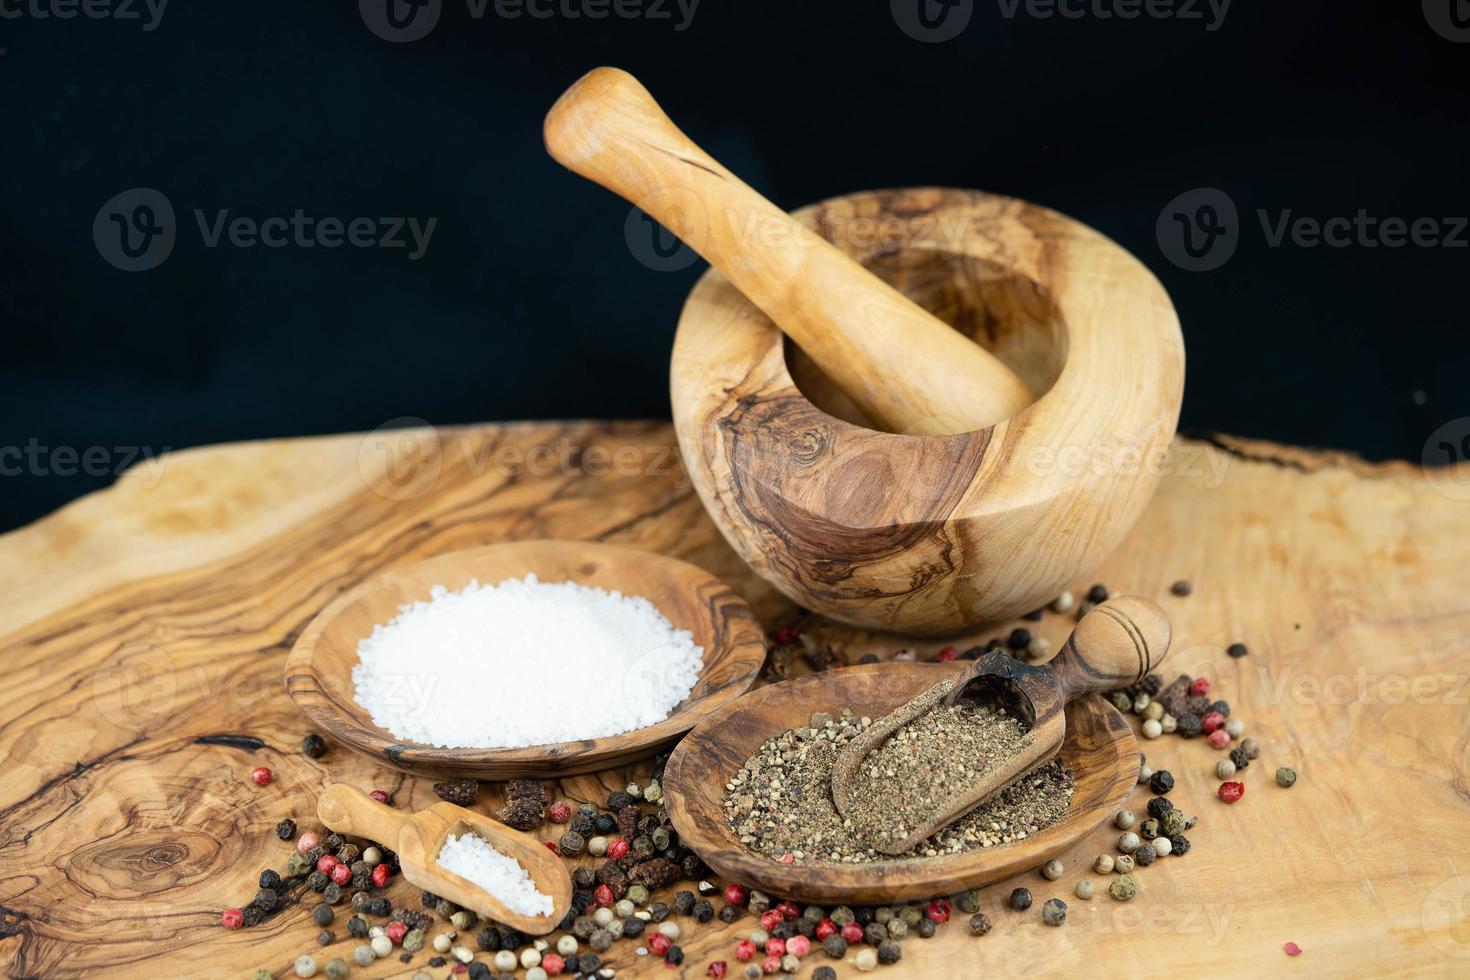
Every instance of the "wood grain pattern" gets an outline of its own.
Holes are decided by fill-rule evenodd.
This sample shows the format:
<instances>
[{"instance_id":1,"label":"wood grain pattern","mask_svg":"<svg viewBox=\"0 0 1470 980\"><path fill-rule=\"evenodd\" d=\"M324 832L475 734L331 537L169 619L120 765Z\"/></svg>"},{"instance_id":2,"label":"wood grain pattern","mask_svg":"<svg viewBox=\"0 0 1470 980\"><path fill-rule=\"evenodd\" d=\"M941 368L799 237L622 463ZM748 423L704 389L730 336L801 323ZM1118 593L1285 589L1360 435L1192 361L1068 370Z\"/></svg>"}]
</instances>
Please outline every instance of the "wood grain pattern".
<instances>
[{"instance_id":1,"label":"wood grain pattern","mask_svg":"<svg viewBox=\"0 0 1470 980\"><path fill-rule=\"evenodd\" d=\"M336 740L406 772L496 780L593 772L626 764L656 754L723 705L743 694L755 682L766 655L765 638L747 603L720 580L689 563L633 548L576 541L534 540L460 550L379 575L332 602L304 631L285 661L286 690L311 721ZM409 602L427 600L434 585L459 591L475 580L489 585L532 573L545 582L570 582L650 598L677 629L687 630L704 651L703 666L693 692L663 722L621 735L556 744L494 749L449 749L400 740L374 724L370 714L355 700L352 670L358 662L357 644Z\"/></svg>"},{"instance_id":2,"label":"wood grain pattern","mask_svg":"<svg viewBox=\"0 0 1470 980\"><path fill-rule=\"evenodd\" d=\"M1176 314L1162 287L1138 260L1090 228L1040 206L977 192L922 188L849 195L797 211L796 218L1014 368L1039 398L994 427L945 436L875 431L784 340L772 322L720 271L710 270L690 294L680 320L672 366L673 421L695 486L727 540L756 571L799 604L840 620L874 629L942 634L1011 618L1041 606L1075 578L1089 573L1122 541L1150 499L1177 421L1183 384L1183 348ZM894 343L888 357L906 359L905 346Z\"/></svg>"},{"instance_id":3,"label":"wood grain pattern","mask_svg":"<svg viewBox=\"0 0 1470 980\"><path fill-rule=\"evenodd\" d=\"M614 68L598 68L580 79L553 106L543 126L547 150L561 163L629 200L686 242L802 346L855 401L892 431L939 434L974 431L1011 417L1032 401L1035 393L1000 360L965 339L750 188L685 136L633 76Z\"/></svg>"},{"instance_id":4,"label":"wood grain pattern","mask_svg":"<svg viewBox=\"0 0 1470 980\"><path fill-rule=\"evenodd\" d=\"M441 802L416 813L402 812L372 799L360 789L342 784L327 786L318 800L317 813L323 824L333 831L385 843L397 852L403 877L414 885L530 935L543 935L553 930L570 907L572 885L566 864L534 837L453 803ZM437 857L450 834L460 836L471 832L524 867L539 891L552 899L552 912L545 915L529 915L509 910L503 902L463 877L440 866Z\"/></svg>"},{"instance_id":5,"label":"wood grain pattern","mask_svg":"<svg viewBox=\"0 0 1470 980\"><path fill-rule=\"evenodd\" d=\"M220 908L250 899L259 870L284 861L271 827L285 815L309 822L326 784L388 788L405 811L437 803L427 778L410 777L339 746L313 761L296 749L310 727L279 682L287 651L306 624L335 597L381 572L453 550L520 538L578 538L644 547L691 561L734 584L766 624L797 621L794 609L726 547L673 458L670 426L656 423L562 423L451 428L240 444L169 454L158 480L141 470L0 541L0 657L8 667L0 745L0 962L11 977L242 977L261 964L285 978L296 955L348 955L348 943L318 951L308 905L292 907L257 927L230 933L217 926ZM1243 774L1248 795L1232 808L1213 800L1215 753L1199 740L1145 742L1150 765L1176 774L1175 803L1201 816L1191 854L1143 870L1133 902L1073 901L1069 889L1118 833L1103 826L1060 855L1068 874L1052 885L1028 871L984 890L984 909L997 928L981 940L953 922L930 941L905 940L903 963L876 976L968 976L1012 970L1043 955L1047 971L1148 977L1164 969L1210 975L1308 970L1315 975L1463 974L1470 946L1466 699L1470 644L1466 503L1435 488L1470 479L1470 466L1427 480L1419 468L1225 437L1175 442L1156 496L1126 543L1092 575L1066 582L1075 591L1095 582L1160 599L1175 628L1169 670L1207 674L1262 745L1263 758ZM624 976L694 980L752 927L748 918L684 930L685 967L675 971L637 958L620 943L608 959ZM805 632L851 661L911 645L926 657L945 644L872 634L806 616ZM1002 908L1005 894L1019 884L1071 903L1068 925L1058 931ZM571 801L600 800L643 768L563 778L550 790ZM418 965L391 960L353 971L353 977L410 977ZM1072 628L1070 617L1052 614L1026 627L1057 642ZM1293 790L1278 790L1269 776L1282 763L1302 773ZM277 776L265 789L249 783L249 769L266 764ZM487 784L473 810L492 813L502 800ZM1239 639L1251 655L1233 661L1218 646ZM1191 598L1167 595L1177 577L1195 582ZM800 656L777 656L792 675L805 670ZM1306 950L1295 962L1280 951L1287 939ZM416 902L406 883L389 896Z\"/></svg>"},{"instance_id":6,"label":"wood grain pattern","mask_svg":"<svg viewBox=\"0 0 1470 980\"><path fill-rule=\"evenodd\" d=\"M1078 779L1072 806L1062 821L1016 844L926 860L898 859L859 865L825 864L783 865L748 851L729 827L723 802L726 782L768 738L787 729L806 725L814 712L839 713L844 708L875 718L891 711L955 671L944 664L893 663L850 667L764 687L718 712L678 744L665 771L671 815L679 832L716 871L733 880L754 883L774 894L825 903L871 904L916 900L984 885L1035 868L1111 818L1137 782L1139 752L1126 722L1111 706L1096 698L1076 701L1066 714L1068 739L1061 754Z\"/></svg>"}]
</instances>

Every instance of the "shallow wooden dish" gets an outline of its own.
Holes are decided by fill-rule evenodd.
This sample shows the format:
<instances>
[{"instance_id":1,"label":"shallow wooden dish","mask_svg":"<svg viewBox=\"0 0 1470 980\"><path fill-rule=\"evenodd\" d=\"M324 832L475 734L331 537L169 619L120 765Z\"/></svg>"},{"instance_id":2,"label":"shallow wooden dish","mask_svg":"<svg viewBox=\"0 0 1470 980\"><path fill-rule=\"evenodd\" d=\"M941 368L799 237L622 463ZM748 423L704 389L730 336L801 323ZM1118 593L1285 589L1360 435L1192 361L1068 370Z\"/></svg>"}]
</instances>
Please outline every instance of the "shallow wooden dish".
<instances>
[{"instance_id":1,"label":"shallow wooden dish","mask_svg":"<svg viewBox=\"0 0 1470 980\"><path fill-rule=\"evenodd\" d=\"M714 714L681 741L666 766L663 784L671 817L683 841L723 877L760 887L775 895L804 901L870 904L921 899L978 887L1039 866L1114 815L1136 783L1140 758L1130 728L1120 714L1096 694L1072 702L1066 710L1067 733L1060 753L1078 780L1072 806L1060 822L1019 843L959 855L922 860L895 860L859 865L826 864L782 865L747 851L730 831L723 806L724 784L771 734L806 724L814 711L839 712L844 706L873 717L889 712L954 671L952 664L891 663L853 667L806 676L755 690Z\"/></svg>"},{"instance_id":2,"label":"shallow wooden dish","mask_svg":"<svg viewBox=\"0 0 1470 980\"><path fill-rule=\"evenodd\" d=\"M387 572L336 599L301 634L286 662L285 677L288 694L317 727L346 745L410 773L466 776L489 780L570 775L612 768L654 754L751 687L765 658L764 636L748 605L719 579L688 563L646 551L590 542L540 540L502 544L454 552ZM506 749L446 749L397 739L376 725L353 697L352 669L357 664L357 645L377 624L389 621L406 602L427 599L432 585L461 589L473 579L492 584L529 572L548 582L569 581L648 597L677 628L689 630L703 650L704 664L694 691L666 720L644 729L600 739Z\"/></svg>"}]
</instances>

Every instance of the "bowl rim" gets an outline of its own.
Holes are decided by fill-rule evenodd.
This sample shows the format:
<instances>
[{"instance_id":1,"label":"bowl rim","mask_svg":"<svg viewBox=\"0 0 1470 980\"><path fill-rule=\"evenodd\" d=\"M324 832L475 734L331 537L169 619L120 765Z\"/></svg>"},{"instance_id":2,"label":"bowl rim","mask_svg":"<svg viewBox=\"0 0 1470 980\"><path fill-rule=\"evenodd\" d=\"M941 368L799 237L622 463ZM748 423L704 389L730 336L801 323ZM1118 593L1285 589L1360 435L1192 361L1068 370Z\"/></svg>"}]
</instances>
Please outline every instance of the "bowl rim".
<instances>
[{"instance_id":1,"label":"bowl rim","mask_svg":"<svg viewBox=\"0 0 1470 980\"><path fill-rule=\"evenodd\" d=\"M1065 709L1068 722L1061 753L1067 754L1077 729L1073 720L1084 716L1105 734L1106 741L1094 750L1111 753L1098 771L1129 776L1104 785L1101 803L1089 811L1070 807L1058 822L1015 844L923 859L906 858L855 864L824 862L784 865L747 850L729 828L722 812L710 820L707 810L686 808L682 785L689 777L683 770L694 763L690 757L698 729L676 747L666 765L663 786L666 798L676 801L669 813L681 838L721 876L759 886L773 893L811 901L845 901L865 904L953 893L985 885L1036 866L1075 844L1115 814L1136 785L1140 754L1130 726L1113 705L1097 694L1073 700ZM932 676L915 685L914 693L943 677L949 665L934 663L854 665L818 674L810 674L761 687L709 717L699 728L716 728L764 698L781 696L803 686L815 686L831 675L890 672L895 666L918 677L927 672ZM722 784L729 774L708 775ZM727 852L734 851L736 864L727 860ZM825 710L813 699L812 711Z\"/></svg>"},{"instance_id":2,"label":"bowl rim","mask_svg":"<svg viewBox=\"0 0 1470 980\"><path fill-rule=\"evenodd\" d=\"M549 778L596 771L656 753L748 690L757 678L766 658L765 636L749 604L727 583L706 570L681 559L640 548L592 541L540 538L504 542L448 551L413 563L379 570L324 606L301 633L285 659L284 678L288 696L315 727L353 749L408 772L473 773L487 779L543 776ZM705 638L701 678L715 661L734 668L734 676L703 696L686 698L662 721L641 729L599 738L503 748L446 748L400 739L357 716L360 706L345 704L322 683L315 652L321 638L343 611L390 579L418 580L438 565L515 552L574 550L579 558L602 556L659 568L670 582L678 581L702 594L715 628L715 636ZM522 574L538 572L528 565ZM352 690L350 678L344 690Z\"/></svg>"}]
</instances>

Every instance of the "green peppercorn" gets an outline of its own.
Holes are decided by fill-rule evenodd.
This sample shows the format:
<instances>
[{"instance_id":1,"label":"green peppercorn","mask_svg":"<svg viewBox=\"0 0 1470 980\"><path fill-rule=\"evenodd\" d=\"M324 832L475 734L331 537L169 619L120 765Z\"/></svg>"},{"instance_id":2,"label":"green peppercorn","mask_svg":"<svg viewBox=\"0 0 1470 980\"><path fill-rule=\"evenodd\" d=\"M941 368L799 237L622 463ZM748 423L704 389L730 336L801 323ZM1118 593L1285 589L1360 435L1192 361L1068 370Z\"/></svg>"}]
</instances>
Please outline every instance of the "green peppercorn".
<instances>
[{"instance_id":1,"label":"green peppercorn","mask_svg":"<svg viewBox=\"0 0 1470 980\"><path fill-rule=\"evenodd\" d=\"M923 913L919 908L912 906L905 906L897 912L899 916L908 926L913 927L924 917Z\"/></svg>"},{"instance_id":2,"label":"green peppercorn","mask_svg":"<svg viewBox=\"0 0 1470 980\"><path fill-rule=\"evenodd\" d=\"M1137 894L1137 885L1130 875L1124 874L1113 881L1109 887L1109 893L1116 901L1129 901Z\"/></svg>"},{"instance_id":3,"label":"green peppercorn","mask_svg":"<svg viewBox=\"0 0 1470 980\"><path fill-rule=\"evenodd\" d=\"M346 962L340 957L335 957L328 961L324 968L325 976L330 980L343 980L348 976L350 971Z\"/></svg>"},{"instance_id":4,"label":"green peppercorn","mask_svg":"<svg viewBox=\"0 0 1470 980\"><path fill-rule=\"evenodd\" d=\"M1115 691L1109 696L1112 703L1119 711L1124 712L1130 711L1133 703L1131 698L1125 693L1121 691Z\"/></svg>"},{"instance_id":5,"label":"green peppercorn","mask_svg":"<svg viewBox=\"0 0 1470 980\"><path fill-rule=\"evenodd\" d=\"M910 926L901 917L891 920L886 926L889 937L895 940L901 940L907 936Z\"/></svg>"},{"instance_id":6,"label":"green peppercorn","mask_svg":"<svg viewBox=\"0 0 1470 980\"><path fill-rule=\"evenodd\" d=\"M1278 786L1282 788L1290 788L1297 780L1297 774L1295 770L1289 767L1279 767L1275 774L1275 780Z\"/></svg>"},{"instance_id":7,"label":"green peppercorn","mask_svg":"<svg viewBox=\"0 0 1470 980\"><path fill-rule=\"evenodd\" d=\"M967 914L972 914L978 912L981 906L981 896L979 891L971 889L954 896L953 901L954 907Z\"/></svg>"},{"instance_id":8,"label":"green peppercorn","mask_svg":"<svg viewBox=\"0 0 1470 980\"><path fill-rule=\"evenodd\" d=\"M1042 911L1044 923L1049 926L1056 927L1060 926L1065 922L1067 914L1067 904L1060 899L1054 898L1048 900L1044 903Z\"/></svg>"},{"instance_id":9,"label":"green peppercorn","mask_svg":"<svg viewBox=\"0 0 1470 980\"><path fill-rule=\"evenodd\" d=\"M833 909L829 916L830 920L839 927L855 921L854 913L852 909L846 906L839 906ZM753 891L749 894L752 903L758 892ZM755 908L751 906L751 912L758 912Z\"/></svg>"}]
</instances>

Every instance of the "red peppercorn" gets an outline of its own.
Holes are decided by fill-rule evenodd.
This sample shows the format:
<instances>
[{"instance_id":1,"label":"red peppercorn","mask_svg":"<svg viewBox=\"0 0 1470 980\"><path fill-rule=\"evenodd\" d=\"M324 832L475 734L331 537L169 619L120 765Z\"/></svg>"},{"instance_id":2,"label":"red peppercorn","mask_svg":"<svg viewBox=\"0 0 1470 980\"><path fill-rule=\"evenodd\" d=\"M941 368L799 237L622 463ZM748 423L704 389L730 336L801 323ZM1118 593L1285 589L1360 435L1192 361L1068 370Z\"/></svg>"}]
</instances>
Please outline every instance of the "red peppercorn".
<instances>
[{"instance_id":1,"label":"red peppercorn","mask_svg":"<svg viewBox=\"0 0 1470 980\"><path fill-rule=\"evenodd\" d=\"M785 645L794 643L800 638L800 632L796 626L780 626L773 630L772 636L776 643Z\"/></svg>"},{"instance_id":2,"label":"red peppercorn","mask_svg":"<svg viewBox=\"0 0 1470 980\"><path fill-rule=\"evenodd\" d=\"M543 842L545 847L553 853L559 855L559 847L558 842L549 840Z\"/></svg>"},{"instance_id":3,"label":"red peppercorn","mask_svg":"<svg viewBox=\"0 0 1470 980\"><path fill-rule=\"evenodd\" d=\"M787 852L777 859L779 863L788 865L794 862L794 854Z\"/></svg>"},{"instance_id":4,"label":"red peppercorn","mask_svg":"<svg viewBox=\"0 0 1470 980\"><path fill-rule=\"evenodd\" d=\"M565 961L563 957L554 953L547 953L543 955L540 965L548 976L557 976L563 973L565 969Z\"/></svg>"},{"instance_id":5,"label":"red peppercorn","mask_svg":"<svg viewBox=\"0 0 1470 980\"><path fill-rule=\"evenodd\" d=\"M380 863L372 869L371 875L371 879L375 887L381 888L386 886L391 876L391 871L386 863Z\"/></svg>"},{"instance_id":6,"label":"red peppercorn","mask_svg":"<svg viewBox=\"0 0 1470 980\"><path fill-rule=\"evenodd\" d=\"M655 932L649 939L648 948L653 954L661 956L669 949L671 942L669 938L662 933Z\"/></svg>"},{"instance_id":7,"label":"red peppercorn","mask_svg":"<svg viewBox=\"0 0 1470 980\"><path fill-rule=\"evenodd\" d=\"M764 950L768 956L776 957L778 958L785 955L786 951L786 942L778 938L772 938L767 941L764 946Z\"/></svg>"},{"instance_id":8,"label":"red peppercorn","mask_svg":"<svg viewBox=\"0 0 1470 980\"><path fill-rule=\"evenodd\" d=\"M1283 947L1288 956L1298 956L1302 951L1301 947L1296 942L1286 942Z\"/></svg>"},{"instance_id":9,"label":"red peppercorn","mask_svg":"<svg viewBox=\"0 0 1470 980\"><path fill-rule=\"evenodd\" d=\"M1217 792L1220 799L1228 804L1232 804L1237 801L1243 796L1245 789L1244 783L1237 781L1228 781L1220 784Z\"/></svg>"},{"instance_id":10,"label":"red peppercorn","mask_svg":"<svg viewBox=\"0 0 1470 980\"><path fill-rule=\"evenodd\" d=\"M959 652L957 648L953 646L947 646L938 651L935 658L937 662L951 662L958 658Z\"/></svg>"},{"instance_id":11,"label":"red peppercorn","mask_svg":"<svg viewBox=\"0 0 1470 980\"><path fill-rule=\"evenodd\" d=\"M352 872L350 866L339 862L330 870L330 877L332 881L340 887L345 887L352 881Z\"/></svg>"},{"instance_id":12,"label":"red peppercorn","mask_svg":"<svg viewBox=\"0 0 1470 980\"><path fill-rule=\"evenodd\" d=\"M565 824L570 820L572 813L571 805L565 801L561 801L554 804L549 808L547 816L550 821L555 824Z\"/></svg>"},{"instance_id":13,"label":"red peppercorn","mask_svg":"<svg viewBox=\"0 0 1470 980\"><path fill-rule=\"evenodd\" d=\"M605 884L601 884L594 890L594 904L596 907L613 906L615 899L611 888Z\"/></svg>"},{"instance_id":14,"label":"red peppercorn","mask_svg":"<svg viewBox=\"0 0 1470 980\"><path fill-rule=\"evenodd\" d=\"M824 940L832 935L837 934L838 928L834 922L829 918L824 918L816 925L814 935L819 942Z\"/></svg>"},{"instance_id":15,"label":"red peppercorn","mask_svg":"<svg viewBox=\"0 0 1470 980\"><path fill-rule=\"evenodd\" d=\"M1209 679L1202 676L1194 679L1190 685L1189 690L1190 694L1194 696L1201 696L1206 694L1209 690L1211 685Z\"/></svg>"},{"instance_id":16,"label":"red peppercorn","mask_svg":"<svg viewBox=\"0 0 1470 980\"><path fill-rule=\"evenodd\" d=\"M864 932L863 927L854 922L849 922L841 927L841 936L850 944L862 942L864 937Z\"/></svg>"},{"instance_id":17,"label":"red peppercorn","mask_svg":"<svg viewBox=\"0 0 1470 980\"><path fill-rule=\"evenodd\" d=\"M926 913L927 918L937 923L943 923L949 920L951 913L951 905L947 900L939 899L929 903Z\"/></svg>"},{"instance_id":18,"label":"red peppercorn","mask_svg":"<svg viewBox=\"0 0 1470 980\"><path fill-rule=\"evenodd\" d=\"M451 974L463 974L468 972L468 966L463 963L456 963L454 967L451 970Z\"/></svg>"},{"instance_id":19,"label":"red peppercorn","mask_svg":"<svg viewBox=\"0 0 1470 980\"><path fill-rule=\"evenodd\" d=\"M607 848L606 855L608 858L615 861L624 858L629 853L630 845L626 840L618 839L609 843Z\"/></svg>"},{"instance_id":20,"label":"red peppercorn","mask_svg":"<svg viewBox=\"0 0 1470 980\"><path fill-rule=\"evenodd\" d=\"M333 868L337 866L340 862L334 855L328 854L324 854L316 861L316 870L323 872L325 874L330 874Z\"/></svg>"},{"instance_id":21,"label":"red peppercorn","mask_svg":"<svg viewBox=\"0 0 1470 980\"><path fill-rule=\"evenodd\" d=\"M809 954L811 949L810 940L804 936L799 934L792 937L786 941L786 948L787 952L800 958L803 958Z\"/></svg>"},{"instance_id":22,"label":"red peppercorn","mask_svg":"<svg viewBox=\"0 0 1470 980\"><path fill-rule=\"evenodd\" d=\"M228 908L221 914L221 923L224 928L231 929L239 929L243 924L244 920L243 913L237 908Z\"/></svg>"},{"instance_id":23,"label":"red peppercorn","mask_svg":"<svg viewBox=\"0 0 1470 980\"><path fill-rule=\"evenodd\" d=\"M385 928L385 933L392 943L396 945L400 943L408 930L406 925L402 922L395 921L389 923Z\"/></svg>"},{"instance_id":24,"label":"red peppercorn","mask_svg":"<svg viewBox=\"0 0 1470 980\"><path fill-rule=\"evenodd\" d=\"M781 965L780 958L773 956L768 956L762 961L761 968L763 973L769 975L774 974L780 971Z\"/></svg>"},{"instance_id":25,"label":"red peppercorn","mask_svg":"<svg viewBox=\"0 0 1470 980\"><path fill-rule=\"evenodd\" d=\"M378 789L372 791L368 794L370 798L381 804L388 805L392 805L392 797L388 792Z\"/></svg>"},{"instance_id":26,"label":"red peppercorn","mask_svg":"<svg viewBox=\"0 0 1470 980\"><path fill-rule=\"evenodd\" d=\"M727 975L728 965L726 961L721 960L712 962L708 965L706 973L708 977L715 978L715 980L721 980Z\"/></svg>"},{"instance_id":27,"label":"red peppercorn","mask_svg":"<svg viewBox=\"0 0 1470 980\"><path fill-rule=\"evenodd\" d=\"M735 951L735 958L740 962L747 962L754 958L757 950L755 943L747 939L737 944Z\"/></svg>"},{"instance_id":28,"label":"red peppercorn","mask_svg":"<svg viewBox=\"0 0 1470 980\"><path fill-rule=\"evenodd\" d=\"M296 846L298 852L304 854L310 851L321 843L318 833L309 831L302 834L298 840Z\"/></svg>"},{"instance_id":29,"label":"red peppercorn","mask_svg":"<svg viewBox=\"0 0 1470 980\"><path fill-rule=\"evenodd\" d=\"M784 901L777 904L775 908L785 920L792 921L801 917L801 910L797 905L790 901Z\"/></svg>"},{"instance_id":30,"label":"red peppercorn","mask_svg":"<svg viewBox=\"0 0 1470 980\"><path fill-rule=\"evenodd\" d=\"M253 770L251 774L251 778L254 783L259 786L266 786L272 781L272 773L270 769L266 767L258 767Z\"/></svg>"},{"instance_id":31,"label":"red peppercorn","mask_svg":"<svg viewBox=\"0 0 1470 980\"><path fill-rule=\"evenodd\" d=\"M748 900L748 893L745 888L737 884L732 883L726 886L724 893L724 897L727 904L738 906L744 906Z\"/></svg>"},{"instance_id":32,"label":"red peppercorn","mask_svg":"<svg viewBox=\"0 0 1470 980\"><path fill-rule=\"evenodd\" d=\"M762 914L760 919L761 927L764 931L769 932L782 922L784 918L779 910L773 908Z\"/></svg>"},{"instance_id":33,"label":"red peppercorn","mask_svg":"<svg viewBox=\"0 0 1470 980\"><path fill-rule=\"evenodd\" d=\"M1208 742L1213 748L1222 749L1228 746L1231 741L1229 734L1224 728L1219 728L1209 734L1208 738Z\"/></svg>"},{"instance_id":34,"label":"red peppercorn","mask_svg":"<svg viewBox=\"0 0 1470 980\"><path fill-rule=\"evenodd\" d=\"M1213 711L1208 713L1201 718L1201 727L1204 733L1210 734L1224 726L1225 722L1225 718L1222 713Z\"/></svg>"}]
</instances>

